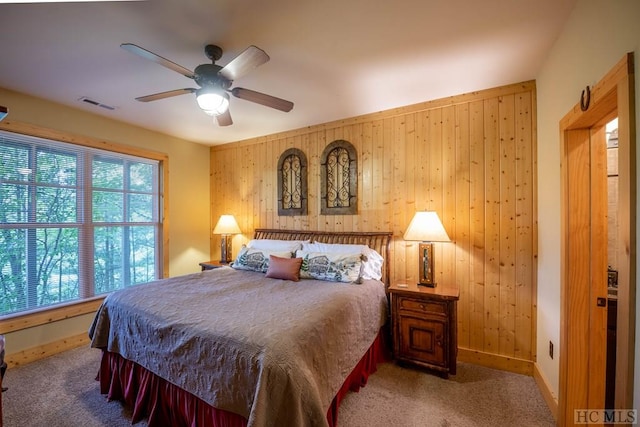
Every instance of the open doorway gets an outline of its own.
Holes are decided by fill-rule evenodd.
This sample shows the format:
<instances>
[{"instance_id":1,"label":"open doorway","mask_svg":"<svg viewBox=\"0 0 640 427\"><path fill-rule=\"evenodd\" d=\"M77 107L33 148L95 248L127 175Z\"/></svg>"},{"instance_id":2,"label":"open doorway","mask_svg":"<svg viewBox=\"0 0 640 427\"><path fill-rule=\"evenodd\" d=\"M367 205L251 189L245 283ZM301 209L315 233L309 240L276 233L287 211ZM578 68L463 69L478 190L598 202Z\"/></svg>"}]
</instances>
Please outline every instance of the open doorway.
<instances>
[{"instance_id":1,"label":"open doorway","mask_svg":"<svg viewBox=\"0 0 640 427\"><path fill-rule=\"evenodd\" d=\"M559 394L558 425L575 425L577 410L600 410L606 407L621 409L632 407L635 336L636 208L635 132L634 69L632 53L626 55L607 75L590 90L590 102L577 104L560 122L562 159L561 170L562 187L561 300L560 387ZM608 345L608 320L615 320L615 344ZM610 182L609 155L617 157L617 170ZM609 150L609 139L613 145L613 123L617 117L617 148ZM610 305L610 287L616 290L615 311ZM606 401L606 386L613 390L613 397ZM609 286L609 278L615 275L617 279L616 286ZM615 355L608 355L607 351L615 351ZM611 367L607 374L607 359ZM615 217L611 224L608 217Z\"/></svg>"}]
</instances>

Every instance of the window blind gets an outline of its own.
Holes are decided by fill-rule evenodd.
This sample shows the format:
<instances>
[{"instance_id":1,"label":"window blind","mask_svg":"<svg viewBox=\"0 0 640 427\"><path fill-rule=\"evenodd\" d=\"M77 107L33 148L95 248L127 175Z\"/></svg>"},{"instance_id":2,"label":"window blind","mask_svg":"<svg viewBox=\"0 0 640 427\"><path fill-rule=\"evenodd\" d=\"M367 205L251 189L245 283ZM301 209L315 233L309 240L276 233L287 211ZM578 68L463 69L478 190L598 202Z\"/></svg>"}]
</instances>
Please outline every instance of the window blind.
<instances>
[{"instance_id":1,"label":"window blind","mask_svg":"<svg viewBox=\"0 0 640 427\"><path fill-rule=\"evenodd\" d=\"M4 131L0 131L0 316L19 312L30 311L89 298L156 279L160 276L161 224L159 212L160 198L159 162L155 160Z\"/></svg>"}]
</instances>

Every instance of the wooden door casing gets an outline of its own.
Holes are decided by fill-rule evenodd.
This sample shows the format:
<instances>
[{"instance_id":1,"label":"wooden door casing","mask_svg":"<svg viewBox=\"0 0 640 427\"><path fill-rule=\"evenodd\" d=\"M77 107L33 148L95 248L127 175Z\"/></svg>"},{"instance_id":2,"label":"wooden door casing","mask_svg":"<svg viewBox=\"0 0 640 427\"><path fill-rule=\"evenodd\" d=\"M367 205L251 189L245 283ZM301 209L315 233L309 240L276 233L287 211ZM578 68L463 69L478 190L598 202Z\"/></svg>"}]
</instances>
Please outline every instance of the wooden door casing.
<instances>
[{"instance_id":1,"label":"wooden door casing","mask_svg":"<svg viewBox=\"0 0 640 427\"><path fill-rule=\"evenodd\" d=\"M633 89L633 54L629 53L622 58L604 78L591 88L591 104L585 111L578 103L561 121L561 186L562 190L561 229L561 293L560 374L557 420L559 426L574 425L575 409L604 409L604 401L606 370L606 308L599 306L599 299L606 303L607 292L607 208L605 124L618 116L619 175L617 219L618 223L616 257L618 261L618 303L623 306L617 317L618 330L616 348L615 409L631 408L633 404L632 374L634 369L633 357L635 345L635 199L635 105Z\"/></svg>"}]
</instances>

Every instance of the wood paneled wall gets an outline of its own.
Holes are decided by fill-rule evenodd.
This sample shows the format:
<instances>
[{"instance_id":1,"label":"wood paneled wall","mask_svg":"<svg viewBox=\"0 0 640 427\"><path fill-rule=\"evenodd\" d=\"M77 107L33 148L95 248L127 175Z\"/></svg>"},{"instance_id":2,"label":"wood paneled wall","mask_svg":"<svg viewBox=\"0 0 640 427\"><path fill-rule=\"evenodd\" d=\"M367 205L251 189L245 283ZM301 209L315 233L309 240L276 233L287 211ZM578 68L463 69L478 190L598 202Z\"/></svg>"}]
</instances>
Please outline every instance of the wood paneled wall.
<instances>
[{"instance_id":1,"label":"wood paneled wall","mask_svg":"<svg viewBox=\"0 0 640 427\"><path fill-rule=\"evenodd\" d=\"M222 213L234 214L244 234L234 239L234 255L252 235L255 228L270 228L345 231L391 230L395 235L392 245L391 280L416 282L418 273L417 242L403 241L402 236L416 210L437 210L453 242L436 244L436 278L439 283L454 283L459 287L458 322L459 347L485 353L530 361L535 360L537 222L536 205L536 115L535 82L531 81L438 100L297 130L211 148L211 201L212 225ZM358 150L358 215L320 216L320 156L326 145L337 139L350 141ZM282 152L292 147L302 150L308 158L309 215L305 216L277 216L277 163ZM214 258L220 254L220 236L213 236L211 250Z\"/></svg>"}]
</instances>

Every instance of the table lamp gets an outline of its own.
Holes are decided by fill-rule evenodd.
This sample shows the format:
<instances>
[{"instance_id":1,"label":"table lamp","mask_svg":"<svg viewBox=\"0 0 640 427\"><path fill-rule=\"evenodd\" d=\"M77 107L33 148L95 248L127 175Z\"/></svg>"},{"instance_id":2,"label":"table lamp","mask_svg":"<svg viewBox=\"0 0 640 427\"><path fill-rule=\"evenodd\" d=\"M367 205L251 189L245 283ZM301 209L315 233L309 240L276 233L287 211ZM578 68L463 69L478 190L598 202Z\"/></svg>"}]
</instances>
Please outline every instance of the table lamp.
<instances>
[{"instance_id":1,"label":"table lamp","mask_svg":"<svg viewBox=\"0 0 640 427\"><path fill-rule=\"evenodd\" d=\"M416 241L420 241L419 248L419 285L431 287L435 287L436 285L434 274L434 253L433 242L450 242L450 239L436 212L429 211L416 212L404 235L404 240Z\"/></svg>"},{"instance_id":2,"label":"table lamp","mask_svg":"<svg viewBox=\"0 0 640 427\"><path fill-rule=\"evenodd\" d=\"M232 235L242 233L233 215L224 214L226 215L221 215L213 231L213 234L221 234L221 263L228 263L232 261Z\"/></svg>"}]
</instances>

